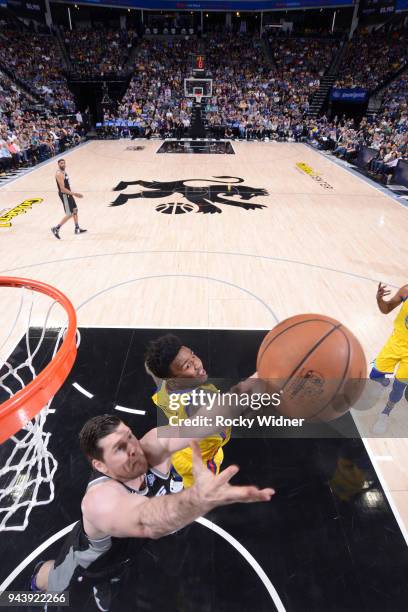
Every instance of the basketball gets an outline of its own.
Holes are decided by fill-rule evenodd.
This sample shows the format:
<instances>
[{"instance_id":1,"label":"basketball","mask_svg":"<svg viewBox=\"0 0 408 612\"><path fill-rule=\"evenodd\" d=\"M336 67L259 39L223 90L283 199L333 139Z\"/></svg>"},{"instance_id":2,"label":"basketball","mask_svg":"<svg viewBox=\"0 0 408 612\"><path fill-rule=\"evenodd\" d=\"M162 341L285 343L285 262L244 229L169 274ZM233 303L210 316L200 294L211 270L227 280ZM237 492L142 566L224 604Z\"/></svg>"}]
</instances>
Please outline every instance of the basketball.
<instances>
[{"instance_id":1,"label":"basketball","mask_svg":"<svg viewBox=\"0 0 408 612\"><path fill-rule=\"evenodd\" d=\"M257 369L259 377L267 381L272 390L281 392L281 403L277 409L282 415L294 418L304 418L309 421L331 421L346 413L359 398L363 390L367 373L367 366L364 352L357 338L339 321L323 315L303 314L286 319L269 332L259 348L257 359Z\"/></svg>"}]
</instances>

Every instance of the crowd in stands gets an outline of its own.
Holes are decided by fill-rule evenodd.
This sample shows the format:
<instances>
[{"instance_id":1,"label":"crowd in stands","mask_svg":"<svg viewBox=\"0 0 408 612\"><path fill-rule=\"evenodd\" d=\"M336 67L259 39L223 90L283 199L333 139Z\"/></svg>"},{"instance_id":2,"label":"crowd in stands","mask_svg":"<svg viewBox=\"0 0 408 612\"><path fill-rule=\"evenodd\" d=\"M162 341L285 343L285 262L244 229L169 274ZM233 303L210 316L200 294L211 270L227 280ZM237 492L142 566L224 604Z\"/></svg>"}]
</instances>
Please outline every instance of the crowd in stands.
<instances>
[{"instance_id":1,"label":"crowd in stands","mask_svg":"<svg viewBox=\"0 0 408 612\"><path fill-rule=\"evenodd\" d=\"M192 101L185 98L184 93L184 78L188 76L189 66L189 54L194 53L197 47L196 41L183 39L163 40L147 40L142 41L137 47L133 68L134 75L131 80L129 87L114 116L107 115L108 120L115 117L134 123L139 134L148 136L152 134L166 136L176 133L182 135L190 127L190 121Z\"/></svg>"},{"instance_id":2,"label":"crowd in stands","mask_svg":"<svg viewBox=\"0 0 408 612\"><path fill-rule=\"evenodd\" d=\"M49 33L40 33L26 30L16 19L4 19L0 31L0 174L21 167L31 166L76 145L83 140L85 129L75 113L74 97L68 87L64 72L60 48L57 39Z\"/></svg>"},{"instance_id":3,"label":"crowd in stands","mask_svg":"<svg viewBox=\"0 0 408 612\"><path fill-rule=\"evenodd\" d=\"M335 155L348 161L355 161L362 147L367 147L371 149L372 158L365 169L383 182L389 182L399 159L408 159L408 72L404 72L395 79L385 90L380 110L377 116L362 119L359 124L355 124L353 120L336 122L328 122L324 117L313 126L312 142L322 148L332 150Z\"/></svg>"},{"instance_id":4,"label":"crowd in stands","mask_svg":"<svg viewBox=\"0 0 408 612\"><path fill-rule=\"evenodd\" d=\"M210 133L214 136L234 135L244 138L271 138L290 129L300 133L302 120L309 107L310 97L318 89L321 77L330 64L336 42L325 40L280 38L271 42L271 56L268 62L259 40L243 34L231 36L212 34L203 41L203 50L206 56L207 77L213 79L212 97L203 99L203 108ZM137 135L183 135L190 126L192 101L184 98L183 81L189 70L189 54L196 52L196 42L188 39L166 41L144 40L137 49L133 77L127 92L116 113L106 113L105 120L112 123L115 118L133 122L137 127Z\"/></svg>"},{"instance_id":5,"label":"crowd in stands","mask_svg":"<svg viewBox=\"0 0 408 612\"><path fill-rule=\"evenodd\" d=\"M361 147L368 146L378 151L370 169L377 173L389 174L399 159L407 157L408 122L407 101L407 76L402 76L388 89L379 118L363 119L360 124L344 119L330 121L325 117L313 119L306 116L311 96L319 86L321 77L329 67L338 44L336 40L307 38L274 37L269 40L269 62L258 40L245 35L226 36L213 34L204 40L208 77L213 79L212 97L203 101L210 135L231 138L308 142L320 148L331 150L338 156L351 161L357 156ZM189 40L170 41L144 40L139 47L134 69L135 75L117 113L105 115L112 122L117 118L134 121L138 128L137 135L182 136L188 127L192 103L183 97L183 79L188 71L188 57L192 49ZM401 44L395 40L393 58L400 57ZM379 64L375 78L381 80L385 74ZM400 64L395 63L391 69L398 68Z\"/></svg>"},{"instance_id":6,"label":"crowd in stands","mask_svg":"<svg viewBox=\"0 0 408 612\"><path fill-rule=\"evenodd\" d=\"M400 28L393 31L376 33L375 31L369 33L364 30L355 34L350 42L341 62L339 73L335 86L341 88L361 88L373 90L408 61L408 29Z\"/></svg>"},{"instance_id":7,"label":"crowd in stands","mask_svg":"<svg viewBox=\"0 0 408 612\"><path fill-rule=\"evenodd\" d=\"M75 107L72 94L68 88L66 79L63 73L61 55L57 39L49 34L38 34L26 31L17 31L10 29L1 29L0 34L0 67L12 73L14 78L29 91L36 96L55 112L73 112Z\"/></svg>"},{"instance_id":8,"label":"crowd in stands","mask_svg":"<svg viewBox=\"0 0 408 612\"><path fill-rule=\"evenodd\" d=\"M37 110L32 96L21 90L7 75L0 71L0 174L21 167L33 165L66 149L79 143L83 138L83 127L67 116L56 117L50 111L46 114Z\"/></svg>"},{"instance_id":9,"label":"crowd in stands","mask_svg":"<svg viewBox=\"0 0 408 612\"><path fill-rule=\"evenodd\" d=\"M269 137L283 123L285 128L300 122L309 108L310 98L320 85L320 79L330 64L334 50L334 41L308 39L274 38L269 39L271 57L268 63L259 41L244 35L228 38L217 36L207 41L207 61L211 75L214 80L213 97L207 104L206 113L209 125L215 133L219 131L219 126L228 126L233 132L238 130L241 136L250 134L251 138Z\"/></svg>"},{"instance_id":10,"label":"crowd in stands","mask_svg":"<svg viewBox=\"0 0 408 612\"><path fill-rule=\"evenodd\" d=\"M0 116L0 174L17 168L32 166L64 151L68 148L75 146L83 140L83 132L81 127L71 121L50 117L43 118L39 115L26 114L16 121L4 122Z\"/></svg>"},{"instance_id":11,"label":"crowd in stands","mask_svg":"<svg viewBox=\"0 0 408 612\"><path fill-rule=\"evenodd\" d=\"M383 99L381 113L393 120L397 119L399 121L403 115L407 116L408 110L408 71L407 71L397 77L387 88Z\"/></svg>"},{"instance_id":12,"label":"crowd in stands","mask_svg":"<svg viewBox=\"0 0 408 612\"><path fill-rule=\"evenodd\" d=\"M104 29L99 30L82 29L80 30L66 30L63 35L64 42L71 64L72 73L79 77L99 76L123 76L126 71L126 65L137 36L134 30Z\"/></svg>"},{"instance_id":13,"label":"crowd in stands","mask_svg":"<svg viewBox=\"0 0 408 612\"><path fill-rule=\"evenodd\" d=\"M214 33L202 38L200 46L206 57L207 76L213 79L212 97L203 100L202 105L210 135L231 138L307 142L351 161L365 145L377 151L369 169L386 177L399 160L407 157L408 123L408 76L404 73L387 88L380 113L359 123L347 119L309 118L308 113L310 100L338 49L337 40L328 38L272 36L262 41L245 34ZM163 137L188 135L193 101L184 96L184 78L192 72L191 55L197 52L197 40L189 37L137 40L134 31L104 30L103 35L93 30L64 31L62 36L73 68L78 76L123 74L127 61L133 75L125 95L115 110L105 110L104 121L113 124L118 120L131 123L132 128L115 128L116 134ZM66 114L75 110L73 97L67 86L59 42L50 34L17 32L6 24L0 31L0 105L0 170L35 163L80 141L84 130ZM354 37L344 57L338 86L363 86L373 89L407 60L407 34L402 30L370 36L363 32ZM39 101L46 105L40 113L37 107ZM380 47L387 43L387 54Z\"/></svg>"},{"instance_id":14,"label":"crowd in stands","mask_svg":"<svg viewBox=\"0 0 408 612\"><path fill-rule=\"evenodd\" d=\"M400 159L408 159L408 113L405 106L405 110L398 110L393 116L381 113L376 117L362 119L360 123L356 123L353 119L336 119L329 121L325 116L317 120L309 121L307 141L325 150L331 150L333 154L347 161L352 162L356 160L360 150L364 147L369 147L372 151L372 158L365 169L383 182L389 182L392 176L395 167Z\"/></svg>"}]
</instances>

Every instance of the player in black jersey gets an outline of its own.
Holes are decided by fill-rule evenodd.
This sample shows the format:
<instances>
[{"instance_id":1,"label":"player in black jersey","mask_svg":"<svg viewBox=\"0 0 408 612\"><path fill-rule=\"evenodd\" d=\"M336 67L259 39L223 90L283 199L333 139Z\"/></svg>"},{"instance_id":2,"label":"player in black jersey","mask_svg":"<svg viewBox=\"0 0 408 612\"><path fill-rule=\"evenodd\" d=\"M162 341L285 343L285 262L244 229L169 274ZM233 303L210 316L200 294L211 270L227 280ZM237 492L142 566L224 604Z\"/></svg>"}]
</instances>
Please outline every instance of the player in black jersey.
<instances>
[{"instance_id":1,"label":"player in black jersey","mask_svg":"<svg viewBox=\"0 0 408 612\"><path fill-rule=\"evenodd\" d=\"M71 189L68 176L65 170L67 164L63 158L58 161L58 169L55 176L57 184L58 192L60 198L63 204L65 215L59 224L58 224L50 229L56 238L60 239L59 230L72 216L75 224L75 234L80 234L88 231L79 227L78 218L78 209L74 197L83 198L82 194L71 191Z\"/></svg>"},{"instance_id":2,"label":"player in black jersey","mask_svg":"<svg viewBox=\"0 0 408 612\"><path fill-rule=\"evenodd\" d=\"M128 547L133 542L139 550L151 539L157 539L179 530L216 507L239 502L246 503L270 500L274 492L271 488L260 490L253 486L231 486L228 481L238 472L238 466L230 466L216 476L203 465L199 446L196 440L185 438L165 438L158 435L158 429L152 429L138 441L129 427L115 415L99 415L87 421L80 432L80 446L95 471L89 483L81 504L82 518L68 536L56 560L43 562L35 568L31 584L33 590L63 591L76 582L91 581L95 601L99 609L105 611L110 609L110 585L119 580L130 561ZM193 446L194 485L180 492L180 481L172 474L170 461L172 453L189 445Z\"/></svg>"}]
</instances>

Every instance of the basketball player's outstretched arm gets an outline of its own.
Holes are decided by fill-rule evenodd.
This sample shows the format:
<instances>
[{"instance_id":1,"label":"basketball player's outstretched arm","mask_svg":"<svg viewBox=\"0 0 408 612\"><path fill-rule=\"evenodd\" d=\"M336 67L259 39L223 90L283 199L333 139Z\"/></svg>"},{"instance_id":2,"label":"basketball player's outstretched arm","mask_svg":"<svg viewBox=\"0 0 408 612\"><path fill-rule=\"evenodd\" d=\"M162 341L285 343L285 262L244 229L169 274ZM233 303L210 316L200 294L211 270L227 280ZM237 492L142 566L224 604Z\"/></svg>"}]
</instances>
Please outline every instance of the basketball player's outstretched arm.
<instances>
[{"instance_id":1,"label":"basketball player's outstretched arm","mask_svg":"<svg viewBox=\"0 0 408 612\"><path fill-rule=\"evenodd\" d=\"M387 314L393 310L400 305L403 300L408 296L408 284L402 287L387 301L383 298L392 292L386 288L386 285L380 282L378 286L376 297L377 301L378 308L382 313Z\"/></svg>"},{"instance_id":2,"label":"basketball player's outstretched arm","mask_svg":"<svg viewBox=\"0 0 408 612\"><path fill-rule=\"evenodd\" d=\"M142 498L136 495L130 495L122 491L120 486L111 494L99 500L99 504L92 504L93 508L92 514L89 518L93 525L103 533L109 534L114 537L135 537L157 539L182 528L213 509L220 506L236 503L248 503L269 501L274 493L274 489L266 488L261 490L253 486L232 486L229 481L240 469L236 466L230 466L216 476L202 464L201 452L197 442L193 442L193 470L195 482L193 486L181 493L151 498Z\"/></svg>"}]
</instances>

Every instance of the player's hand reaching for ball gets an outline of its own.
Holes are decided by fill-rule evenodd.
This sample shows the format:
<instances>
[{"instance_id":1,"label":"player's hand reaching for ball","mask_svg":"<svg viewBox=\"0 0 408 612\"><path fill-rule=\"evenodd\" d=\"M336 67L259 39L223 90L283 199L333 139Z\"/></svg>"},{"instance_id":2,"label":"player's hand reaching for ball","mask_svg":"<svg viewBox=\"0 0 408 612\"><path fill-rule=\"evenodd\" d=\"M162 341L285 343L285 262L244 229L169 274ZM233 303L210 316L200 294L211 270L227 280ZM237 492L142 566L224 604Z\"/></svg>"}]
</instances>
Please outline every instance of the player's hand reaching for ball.
<instances>
[{"instance_id":1,"label":"player's hand reaching for ball","mask_svg":"<svg viewBox=\"0 0 408 612\"><path fill-rule=\"evenodd\" d=\"M239 395L243 394L252 395L256 393L268 393L268 387L266 382L258 377L257 373L256 373L248 378L240 382L232 387L229 392L232 393L236 393Z\"/></svg>"},{"instance_id":2,"label":"player's hand reaching for ball","mask_svg":"<svg viewBox=\"0 0 408 612\"><path fill-rule=\"evenodd\" d=\"M388 289L387 289L386 285L380 282L378 286L376 297L377 300L382 300L385 296L390 294L392 292Z\"/></svg>"},{"instance_id":3,"label":"player's hand reaching for ball","mask_svg":"<svg viewBox=\"0 0 408 612\"><path fill-rule=\"evenodd\" d=\"M238 466L234 465L228 467L219 474L215 475L203 464L201 452L199 445L196 441L191 444L193 452L193 471L195 482L193 486L200 502L208 511L216 507L236 503L248 503L269 501L275 492L272 488L259 489L254 486L235 486L230 484L230 480L237 474L239 470Z\"/></svg>"}]
</instances>

